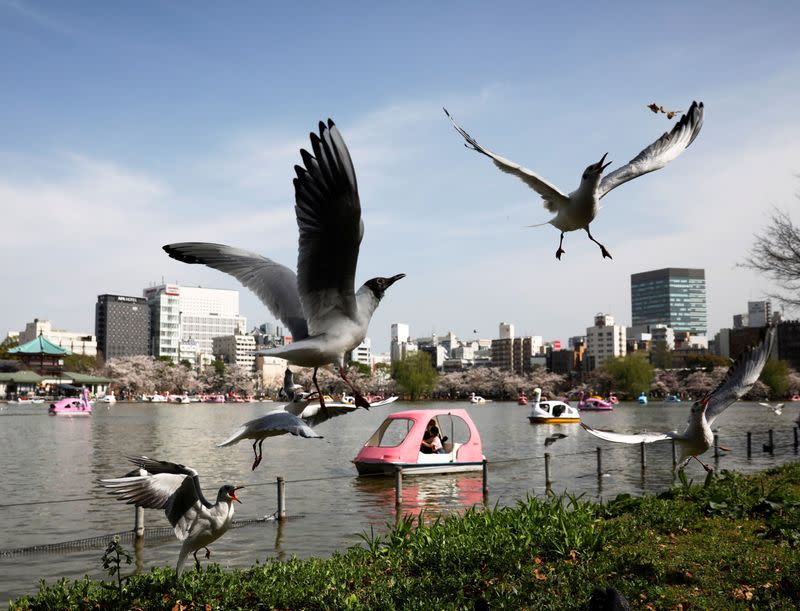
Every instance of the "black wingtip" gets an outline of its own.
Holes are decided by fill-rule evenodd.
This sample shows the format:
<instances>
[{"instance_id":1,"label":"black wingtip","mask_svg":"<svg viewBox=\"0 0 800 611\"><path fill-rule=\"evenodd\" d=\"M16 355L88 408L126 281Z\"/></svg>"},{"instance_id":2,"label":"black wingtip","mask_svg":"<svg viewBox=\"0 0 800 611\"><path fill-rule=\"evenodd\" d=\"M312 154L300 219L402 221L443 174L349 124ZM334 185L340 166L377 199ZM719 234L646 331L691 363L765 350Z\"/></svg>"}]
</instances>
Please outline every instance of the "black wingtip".
<instances>
[{"instance_id":1,"label":"black wingtip","mask_svg":"<svg viewBox=\"0 0 800 611\"><path fill-rule=\"evenodd\" d=\"M451 118L451 116L446 107L442 107L443 109L443 110L448 118Z\"/></svg>"},{"instance_id":2,"label":"black wingtip","mask_svg":"<svg viewBox=\"0 0 800 611\"><path fill-rule=\"evenodd\" d=\"M335 127L335 125L334 121L330 118L328 118L328 125L329 129L331 129Z\"/></svg>"}]
</instances>

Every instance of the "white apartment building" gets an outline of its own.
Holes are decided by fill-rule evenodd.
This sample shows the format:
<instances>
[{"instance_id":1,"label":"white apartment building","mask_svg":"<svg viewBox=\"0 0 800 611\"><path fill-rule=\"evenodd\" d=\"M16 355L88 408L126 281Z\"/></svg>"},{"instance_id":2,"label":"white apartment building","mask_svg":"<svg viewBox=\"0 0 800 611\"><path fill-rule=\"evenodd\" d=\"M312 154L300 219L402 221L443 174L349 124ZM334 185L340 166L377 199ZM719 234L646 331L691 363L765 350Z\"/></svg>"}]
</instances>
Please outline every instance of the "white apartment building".
<instances>
[{"instance_id":1,"label":"white apartment building","mask_svg":"<svg viewBox=\"0 0 800 611\"><path fill-rule=\"evenodd\" d=\"M626 352L626 330L624 326L615 324L613 316L598 313L595 317L593 326L586 329L586 355L588 363L594 368L600 367L606 358L624 356Z\"/></svg>"},{"instance_id":2,"label":"white apartment building","mask_svg":"<svg viewBox=\"0 0 800 611\"><path fill-rule=\"evenodd\" d=\"M354 349L351 352L350 358L351 362L357 362L372 367L371 342L370 338L367 337Z\"/></svg>"},{"instance_id":3,"label":"white apartment building","mask_svg":"<svg viewBox=\"0 0 800 611\"><path fill-rule=\"evenodd\" d=\"M19 343L23 344L33 340L41 335L52 343L77 355L97 356L97 345L96 336L92 334L53 329L51 322L46 320L35 319L30 323L26 323L26 329L19 333Z\"/></svg>"},{"instance_id":4,"label":"white apartment building","mask_svg":"<svg viewBox=\"0 0 800 611\"><path fill-rule=\"evenodd\" d=\"M152 354L157 357L166 356L176 362L190 356L183 354L184 346L196 346L195 358L200 361L207 361L213 354L213 337L245 334L246 318L239 316L239 292L235 290L217 289L198 287L186 287L173 284L165 284L144 289L143 294L151 309L151 334Z\"/></svg>"},{"instance_id":5,"label":"white apartment building","mask_svg":"<svg viewBox=\"0 0 800 611\"><path fill-rule=\"evenodd\" d=\"M212 341L213 343L213 355L220 358L228 364L236 365L247 371L253 371L255 367L255 356L256 344L254 335L244 334L214 337Z\"/></svg>"},{"instance_id":6,"label":"white apartment building","mask_svg":"<svg viewBox=\"0 0 800 611\"><path fill-rule=\"evenodd\" d=\"M747 326L754 327L760 327L767 326L771 323L772 313L771 301L748 301L748 321Z\"/></svg>"},{"instance_id":7,"label":"white apartment building","mask_svg":"<svg viewBox=\"0 0 800 611\"><path fill-rule=\"evenodd\" d=\"M515 333L514 325L510 323L501 322L499 325L499 339L514 339Z\"/></svg>"},{"instance_id":8,"label":"white apartment building","mask_svg":"<svg viewBox=\"0 0 800 611\"><path fill-rule=\"evenodd\" d=\"M390 356L391 362L396 362L404 359L408 353L417 352L417 345L411 341L409 325L405 323L392 323L391 328Z\"/></svg>"},{"instance_id":9,"label":"white apartment building","mask_svg":"<svg viewBox=\"0 0 800 611\"><path fill-rule=\"evenodd\" d=\"M672 328L664 324L650 325L650 332L653 344L661 342L665 343L668 350L675 350L675 333Z\"/></svg>"}]
</instances>

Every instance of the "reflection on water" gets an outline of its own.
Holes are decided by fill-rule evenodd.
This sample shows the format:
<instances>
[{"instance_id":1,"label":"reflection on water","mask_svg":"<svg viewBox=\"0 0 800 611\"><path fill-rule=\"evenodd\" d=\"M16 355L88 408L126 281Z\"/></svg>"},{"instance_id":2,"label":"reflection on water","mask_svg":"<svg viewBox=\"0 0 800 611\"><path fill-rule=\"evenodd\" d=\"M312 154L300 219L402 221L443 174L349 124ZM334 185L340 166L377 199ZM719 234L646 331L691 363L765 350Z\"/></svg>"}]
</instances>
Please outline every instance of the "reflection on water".
<instances>
[{"instance_id":1,"label":"reflection on water","mask_svg":"<svg viewBox=\"0 0 800 611\"><path fill-rule=\"evenodd\" d=\"M550 475L554 493L566 491L592 498L611 498L619 493L657 492L670 486L673 480L671 447L669 443L648 445L646 471L641 471L639 447L615 445L592 438L576 424L530 425L527 420L528 408L511 403L392 404L330 420L317 428L323 439L306 439L290 436L271 438L264 442L264 461L252 472L252 448L247 442L224 449L215 446L242 423L277 407L272 403L167 405L118 403L106 409L96 409L90 418L49 417L44 406L0 405L0 462L3 466L3 501L0 505L0 550L54 543L132 530L135 511L97 486L97 479L122 475L131 469L124 456L136 453L187 464L198 470L206 495L214 497L219 486L228 483L247 486L236 509L236 519L257 520L274 513L277 507L276 476L285 477L288 521L269 521L232 530L212 545L212 560L226 567L245 567L268 558L323 556L362 543L361 534L384 530L396 520L394 479L358 478L351 459L389 413L410 408L447 407L467 409L477 426L489 464L487 505L512 505L521 497L545 494L544 452L551 454ZM720 443L733 449L715 461L711 451L703 457L715 468L751 472L796 459L792 446L792 430L800 405L788 405L780 417L756 404L736 404L718 419ZM102 577L102 547L0 558L0 605L13 596L34 592L41 576L51 583L57 578ZM403 479L401 514L441 515L483 504L481 473L407 477ZM591 426L626 431L668 431L685 427L688 404L620 405L612 412L583 413L584 420ZM152 566L175 565L180 544L173 538L150 538L136 554L136 570L147 570ZM169 526L162 511L146 510L146 527ZM769 428L775 428L775 456L761 451ZM686 470L689 477L701 482L706 474L694 460ZM753 432L753 455L749 460L746 455L746 431ZM598 480L596 447L601 446L604 476ZM567 436L545 448L544 439L557 432ZM68 503L48 503L65 499L89 499Z\"/></svg>"}]
</instances>

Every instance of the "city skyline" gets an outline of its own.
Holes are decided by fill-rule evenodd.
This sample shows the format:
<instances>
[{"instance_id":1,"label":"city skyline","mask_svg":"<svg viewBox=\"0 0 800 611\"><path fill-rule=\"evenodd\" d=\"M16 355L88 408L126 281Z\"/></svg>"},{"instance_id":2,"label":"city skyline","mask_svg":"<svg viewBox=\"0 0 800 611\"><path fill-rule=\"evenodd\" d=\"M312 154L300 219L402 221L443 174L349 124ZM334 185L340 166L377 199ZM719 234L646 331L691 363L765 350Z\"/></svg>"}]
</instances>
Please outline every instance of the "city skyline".
<instances>
[{"instance_id":1,"label":"city skyline","mask_svg":"<svg viewBox=\"0 0 800 611\"><path fill-rule=\"evenodd\" d=\"M0 16L8 26L0 45L5 57L26 59L6 65L0 197L5 260L0 282L9 296L0 303L0 326L15 331L34 318L49 319L57 328L92 331L97 294L139 295L140 288L163 282L241 291L241 314L253 325L274 320L255 296L222 273L169 260L160 246L182 240L226 243L251 250L294 268L298 237L293 209L292 170L318 121L333 117L349 145L358 177L365 227L355 282L404 272L408 276L380 305L369 331L376 352L388 352L390 322L401 320L423 332L490 335L500 320L514 321L519 333L566 341L602 311L630 325L629 275L666 267L706 269L709 336L773 288L752 271L737 267L773 209L794 205L800 121L793 104L800 91L800 55L792 26L800 16L797 3L636 5L628 7L624 24L604 6L539 6L511 2L501 12L460 4L352 7L238 5L235 10L210 3L187 7L147 2L111 8L93 3L74 5L0 1ZM620 188L592 225L593 235L608 246L615 259L603 261L585 235L566 234L562 262L553 257L558 233L551 227L529 228L550 218L536 195L464 147L440 108L445 105L480 143L533 169L566 190L577 186L580 169L607 152L615 170L675 123L646 109L651 102L684 111L693 99L706 103L705 126L692 147L665 168ZM653 35L685 10L693 17L665 38ZM463 32L479 32L484 45L473 45ZM566 23L574 36L561 39ZM336 31L335 58L330 42Z\"/></svg>"}]
</instances>

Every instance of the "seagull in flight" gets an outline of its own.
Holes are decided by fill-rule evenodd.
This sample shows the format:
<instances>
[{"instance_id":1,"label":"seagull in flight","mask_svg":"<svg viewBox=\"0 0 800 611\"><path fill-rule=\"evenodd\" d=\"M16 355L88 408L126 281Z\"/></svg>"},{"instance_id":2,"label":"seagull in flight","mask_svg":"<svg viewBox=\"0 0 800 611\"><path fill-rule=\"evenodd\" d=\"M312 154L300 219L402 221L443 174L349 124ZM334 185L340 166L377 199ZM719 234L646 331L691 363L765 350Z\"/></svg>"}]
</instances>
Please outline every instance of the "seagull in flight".
<instances>
[{"instance_id":1,"label":"seagull in flight","mask_svg":"<svg viewBox=\"0 0 800 611\"><path fill-rule=\"evenodd\" d=\"M263 442L266 438L287 434L308 438L323 438L317 433L302 419L295 414L288 412L285 408L296 405L293 409L299 408L301 412L309 403L306 397L296 396L289 405L271 411L263 416L246 422L233 433L224 441L218 444L217 447L225 447L235 444L244 439L253 439L254 462L251 470L255 470L262 460L263 456L262 448Z\"/></svg>"},{"instance_id":2,"label":"seagull in flight","mask_svg":"<svg viewBox=\"0 0 800 611\"><path fill-rule=\"evenodd\" d=\"M175 572L179 577L188 554L193 553L196 565L199 570L198 550L205 548L206 558L210 557L209 545L223 535L230 527L234 513L233 501L241 503L235 492L245 486L223 485L218 492L216 502L212 504L206 499L201 490L197 471L185 465L142 457L128 457L139 468L129 473L125 477L99 480L119 498L140 507L164 510L177 538L182 542Z\"/></svg>"},{"instance_id":3,"label":"seagull in flight","mask_svg":"<svg viewBox=\"0 0 800 611\"><path fill-rule=\"evenodd\" d=\"M581 426L592 435L608 441L630 444L649 443L665 440L673 439L680 453L676 469L682 468L694 457L708 472L711 468L696 457L707 451L713 443L712 423L724 410L745 395L758 379L764 366L768 359L775 340L775 328L768 329L766 337L760 345L744 352L730 368L716 389L692 405L688 424L684 432L625 434L594 429L581 422Z\"/></svg>"},{"instance_id":4,"label":"seagull in flight","mask_svg":"<svg viewBox=\"0 0 800 611\"><path fill-rule=\"evenodd\" d=\"M347 146L334 122L329 119L327 124L319 122L319 134L310 133L312 154L301 148L302 166L295 165L295 210L299 233L297 274L287 267L255 253L219 244L191 242L170 244L163 247L169 256L185 263L206 265L232 275L259 296L271 313L289 327L293 343L263 351L258 354L281 357L295 365L314 368L313 378L321 408L326 408L316 377L318 367L334 364L354 395L357 405L364 408L370 405L345 375L344 357L364 340L371 318L388 288L406 274L372 278L355 290L354 281L360 245L363 235L363 224L355 171Z\"/></svg>"},{"instance_id":5,"label":"seagull in flight","mask_svg":"<svg viewBox=\"0 0 800 611\"><path fill-rule=\"evenodd\" d=\"M559 246L555 257L560 260L565 251L562 247L565 232L583 229L591 240L598 245L604 258L612 258L607 249L592 236L589 226L599 211L598 203L609 191L628 181L661 168L674 159L694 141L702 127L704 115L704 103L693 102L689 109L670 131L665 133L625 165L602 177L603 172L612 162L604 163L608 152L603 155L599 162L590 165L583 171L578 189L566 194L531 170L498 155L480 145L474 138L458 125L448 111L444 111L457 131L466 141L466 147L488 156L501 171L516 176L541 196L546 209L556 215L544 224L550 224L561 231Z\"/></svg>"}]
</instances>

